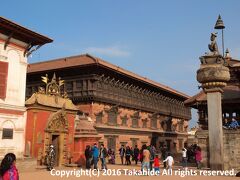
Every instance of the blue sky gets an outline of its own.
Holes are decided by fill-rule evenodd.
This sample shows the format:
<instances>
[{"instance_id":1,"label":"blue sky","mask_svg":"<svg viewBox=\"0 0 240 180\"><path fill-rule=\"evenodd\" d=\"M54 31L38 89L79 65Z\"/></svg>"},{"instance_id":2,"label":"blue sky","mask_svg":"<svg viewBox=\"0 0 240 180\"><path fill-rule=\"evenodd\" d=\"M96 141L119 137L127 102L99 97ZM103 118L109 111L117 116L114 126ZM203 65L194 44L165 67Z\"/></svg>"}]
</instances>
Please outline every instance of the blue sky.
<instances>
[{"instance_id":1,"label":"blue sky","mask_svg":"<svg viewBox=\"0 0 240 180\"><path fill-rule=\"evenodd\" d=\"M210 43L210 33L214 31L214 26L219 13L221 15L226 27L224 31L225 41L225 47L229 48L231 56L240 59L240 25L239 21L240 13L240 1L236 0L203 0L199 1L189 0L108 0L41 0L37 1L29 0L12 0L1 2L1 16L5 17L35 31L54 39L53 43L42 47L29 58L29 63L40 61L48 60L60 57L89 53L119 66L183 92L189 95L193 95L198 92L196 77L196 71L199 66L199 57L208 51L207 44ZM196 122L196 113L193 113L193 119L191 126ZM221 49L220 32L218 32L219 49Z\"/></svg>"}]
</instances>

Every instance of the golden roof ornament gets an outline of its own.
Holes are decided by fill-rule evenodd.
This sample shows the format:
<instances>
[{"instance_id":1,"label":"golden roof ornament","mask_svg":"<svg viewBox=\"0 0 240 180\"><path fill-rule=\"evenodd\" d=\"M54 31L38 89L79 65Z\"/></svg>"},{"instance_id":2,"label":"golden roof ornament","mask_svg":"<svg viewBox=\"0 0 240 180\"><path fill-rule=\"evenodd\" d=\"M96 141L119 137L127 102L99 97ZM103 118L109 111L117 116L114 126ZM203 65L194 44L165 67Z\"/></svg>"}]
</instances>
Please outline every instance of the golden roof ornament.
<instances>
[{"instance_id":1,"label":"golden roof ornament","mask_svg":"<svg viewBox=\"0 0 240 180\"><path fill-rule=\"evenodd\" d=\"M49 79L48 78L48 74L46 74L46 77L42 76L41 75L42 81L43 82L46 84L47 84Z\"/></svg>"},{"instance_id":2,"label":"golden roof ornament","mask_svg":"<svg viewBox=\"0 0 240 180\"><path fill-rule=\"evenodd\" d=\"M47 76L41 76L42 80L46 85L46 90L42 87L38 89L40 89L42 90L38 92L42 94L52 95L61 96L65 98L67 98L67 94L64 90L62 95L61 92L61 88L64 84L64 80L62 80L60 76L57 81L56 74L54 73L52 78L50 82L48 76L48 74L45 75Z\"/></svg>"}]
</instances>

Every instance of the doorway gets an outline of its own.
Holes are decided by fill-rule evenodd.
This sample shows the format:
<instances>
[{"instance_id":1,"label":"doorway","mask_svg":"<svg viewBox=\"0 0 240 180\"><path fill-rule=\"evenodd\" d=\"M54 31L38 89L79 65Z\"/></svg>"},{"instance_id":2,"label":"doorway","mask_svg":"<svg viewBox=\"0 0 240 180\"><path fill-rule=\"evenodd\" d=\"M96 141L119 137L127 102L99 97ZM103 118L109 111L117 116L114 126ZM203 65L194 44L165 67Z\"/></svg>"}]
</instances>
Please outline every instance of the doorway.
<instances>
[{"instance_id":1,"label":"doorway","mask_svg":"<svg viewBox=\"0 0 240 180\"><path fill-rule=\"evenodd\" d=\"M59 150L59 144L60 140L59 135L52 135L52 145L54 146L55 150L55 164L54 162L55 166L59 166L59 158L60 160L59 155L60 155Z\"/></svg>"}]
</instances>

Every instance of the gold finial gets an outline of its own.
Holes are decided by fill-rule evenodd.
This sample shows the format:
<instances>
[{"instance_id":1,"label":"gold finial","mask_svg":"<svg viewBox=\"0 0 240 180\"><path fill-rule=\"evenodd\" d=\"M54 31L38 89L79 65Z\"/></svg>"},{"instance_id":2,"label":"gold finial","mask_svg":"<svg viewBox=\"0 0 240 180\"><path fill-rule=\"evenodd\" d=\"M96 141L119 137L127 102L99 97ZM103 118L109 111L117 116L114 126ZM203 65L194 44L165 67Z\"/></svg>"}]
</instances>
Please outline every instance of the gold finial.
<instances>
[{"instance_id":1,"label":"gold finial","mask_svg":"<svg viewBox=\"0 0 240 180\"><path fill-rule=\"evenodd\" d=\"M45 77L43 76L41 76L42 80L46 85L46 92L44 88L43 88L40 89L39 93L43 93L45 92L46 94L50 95L54 95L61 96L65 98L67 98L67 93L65 91L61 93L61 86L63 86L65 81L61 79L61 77L58 78L58 80L57 82L56 74L54 73L52 78L50 82L48 76L48 75L47 73ZM44 91L42 90L44 89Z\"/></svg>"},{"instance_id":2,"label":"gold finial","mask_svg":"<svg viewBox=\"0 0 240 180\"><path fill-rule=\"evenodd\" d=\"M42 80L42 83L43 81L46 85L47 84L49 80L48 75L47 73L45 77L43 76L41 76Z\"/></svg>"}]
</instances>

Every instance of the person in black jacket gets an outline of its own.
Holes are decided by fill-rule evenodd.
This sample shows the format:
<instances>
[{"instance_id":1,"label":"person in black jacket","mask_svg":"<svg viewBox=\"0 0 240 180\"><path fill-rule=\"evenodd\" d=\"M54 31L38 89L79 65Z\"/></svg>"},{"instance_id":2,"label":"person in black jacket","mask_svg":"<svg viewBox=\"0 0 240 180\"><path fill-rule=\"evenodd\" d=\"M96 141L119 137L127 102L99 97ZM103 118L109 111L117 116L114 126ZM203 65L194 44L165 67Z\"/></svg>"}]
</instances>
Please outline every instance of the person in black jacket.
<instances>
[{"instance_id":1,"label":"person in black jacket","mask_svg":"<svg viewBox=\"0 0 240 180\"><path fill-rule=\"evenodd\" d=\"M136 144L134 150L133 154L136 165L137 165L139 156L139 152L141 151L139 149Z\"/></svg>"},{"instance_id":2,"label":"person in black jacket","mask_svg":"<svg viewBox=\"0 0 240 180\"><path fill-rule=\"evenodd\" d=\"M92 152L90 147L91 146L87 145L85 151L86 165L86 169L90 169L91 167Z\"/></svg>"},{"instance_id":3,"label":"person in black jacket","mask_svg":"<svg viewBox=\"0 0 240 180\"><path fill-rule=\"evenodd\" d=\"M119 150L119 152L121 160L122 166L124 163L125 149L123 144Z\"/></svg>"},{"instance_id":4,"label":"person in black jacket","mask_svg":"<svg viewBox=\"0 0 240 180\"><path fill-rule=\"evenodd\" d=\"M126 149L126 153L125 157L126 159L126 163L127 165L131 165L131 160L130 162L131 154L132 154L131 150L129 146L127 146Z\"/></svg>"},{"instance_id":5,"label":"person in black jacket","mask_svg":"<svg viewBox=\"0 0 240 180\"><path fill-rule=\"evenodd\" d=\"M104 144L101 144L99 156L99 159L100 157L102 169L107 169L106 160L107 155L108 157L107 150L104 146Z\"/></svg>"}]
</instances>

